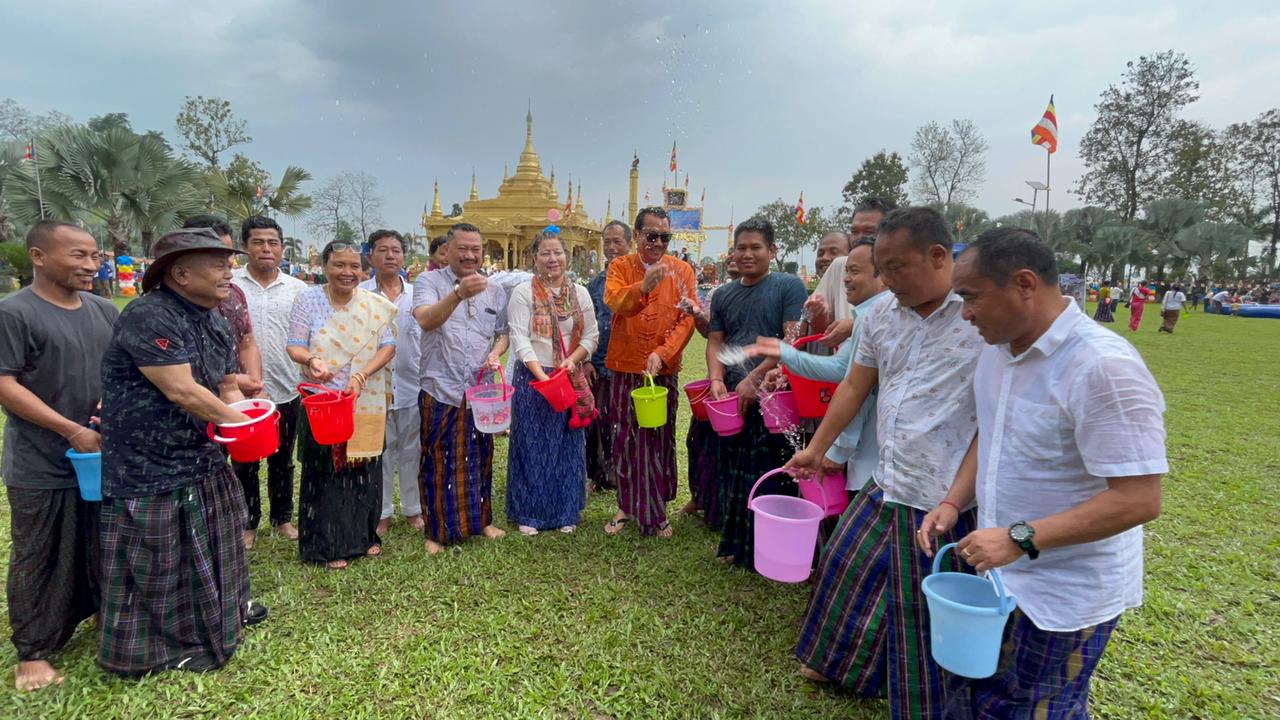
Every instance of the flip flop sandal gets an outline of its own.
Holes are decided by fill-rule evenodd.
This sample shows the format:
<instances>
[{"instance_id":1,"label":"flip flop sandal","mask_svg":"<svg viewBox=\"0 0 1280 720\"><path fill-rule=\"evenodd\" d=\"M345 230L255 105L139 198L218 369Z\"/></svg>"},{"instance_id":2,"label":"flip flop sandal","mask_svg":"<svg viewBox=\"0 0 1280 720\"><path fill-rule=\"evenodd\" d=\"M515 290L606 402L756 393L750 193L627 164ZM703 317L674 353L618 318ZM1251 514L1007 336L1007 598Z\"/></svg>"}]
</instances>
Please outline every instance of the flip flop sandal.
<instances>
[{"instance_id":1,"label":"flip flop sandal","mask_svg":"<svg viewBox=\"0 0 1280 720\"><path fill-rule=\"evenodd\" d=\"M616 518L612 519L606 524L605 529L606 534L613 535L619 534L630 519L628 516L623 518Z\"/></svg>"}]
</instances>

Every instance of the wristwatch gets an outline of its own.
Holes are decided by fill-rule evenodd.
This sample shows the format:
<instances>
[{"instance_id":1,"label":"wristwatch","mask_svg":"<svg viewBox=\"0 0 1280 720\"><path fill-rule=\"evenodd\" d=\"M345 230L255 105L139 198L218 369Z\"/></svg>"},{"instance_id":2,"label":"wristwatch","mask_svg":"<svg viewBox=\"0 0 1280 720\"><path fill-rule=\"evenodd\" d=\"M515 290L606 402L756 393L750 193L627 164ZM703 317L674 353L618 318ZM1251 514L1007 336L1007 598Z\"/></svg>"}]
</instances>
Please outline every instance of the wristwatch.
<instances>
[{"instance_id":1,"label":"wristwatch","mask_svg":"<svg viewBox=\"0 0 1280 720\"><path fill-rule=\"evenodd\" d=\"M1025 521L1018 521L1011 525L1008 531L1010 539L1022 549L1027 555L1032 560L1036 559L1040 553L1033 541L1036 530Z\"/></svg>"}]
</instances>

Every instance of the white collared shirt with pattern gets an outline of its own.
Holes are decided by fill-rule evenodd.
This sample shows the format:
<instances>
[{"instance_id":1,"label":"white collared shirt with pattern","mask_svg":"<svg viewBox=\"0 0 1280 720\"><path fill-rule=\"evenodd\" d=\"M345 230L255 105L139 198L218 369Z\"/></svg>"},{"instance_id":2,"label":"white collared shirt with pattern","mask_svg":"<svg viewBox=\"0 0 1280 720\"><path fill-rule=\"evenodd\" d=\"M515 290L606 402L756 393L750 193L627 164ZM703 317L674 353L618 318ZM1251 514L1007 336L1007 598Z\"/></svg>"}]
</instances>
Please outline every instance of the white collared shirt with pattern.
<instances>
[{"instance_id":1,"label":"white collared shirt with pattern","mask_svg":"<svg viewBox=\"0 0 1280 720\"><path fill-rule=\"evenodd\" d=\"M297 295L307 288L306 283L281 271L267 286L260 285L248 272L247 268L239 268L233 274L233 283L243 291L247 300L255 338L262 358L264 387L268 398L278 404L288 403L298 396L297 386L302 380L299 366L287 354L288 329L293 305Z\"/></svg>"}]
</instances>

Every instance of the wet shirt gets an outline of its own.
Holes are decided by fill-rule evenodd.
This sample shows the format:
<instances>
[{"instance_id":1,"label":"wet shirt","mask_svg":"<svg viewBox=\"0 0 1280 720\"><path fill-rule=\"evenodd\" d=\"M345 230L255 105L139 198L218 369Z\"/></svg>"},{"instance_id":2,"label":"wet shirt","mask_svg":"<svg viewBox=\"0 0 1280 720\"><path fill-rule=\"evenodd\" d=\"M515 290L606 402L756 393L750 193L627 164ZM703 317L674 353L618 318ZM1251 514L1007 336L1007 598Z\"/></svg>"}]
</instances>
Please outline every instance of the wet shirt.
<instances>
[{"instance_id":1,"label":"wet shirt","mask_svg":"<svg viewBox=\"0 0 1280 720\"><path fill-rule=\"evenodd\" d=\"M436 400L455 407L461 407L465 389L475 384L477 373L491 349L497 337L508 334L506 309L507 295L500 285L490 281L484 291L460 303L443 325L434 330L422 333L422 352L420 360L420 388ZM440 269L421 274L413 284L413 309L438 303L454 290L458 278L448 266Z\"/></svg>"},{"instance_id":2,"label":"wet shirt","mask_svg":"<svg viewBox=\"0 0 1280 720\"><path fill-rule=\"evenodd\" d=\"M267 397L278 404L286 403L298 396L297 385L302 381L300 368L287 354L288 327L293 304L298 294L308 287L305 283L282 272L278 272L275 278L265 286L260 285L248 272L247 268L241 268L233 272L233 283L243 291L248 303L256 340L262 361L264 389Z\"/></svg>"},{"instance_id":3,"label":"wet shirt","mask_svg":"<svg viewBox=\"0 0 1280 720\"><path fill-rule=\"evenodd\" d=\"M744 285L738 279L716 289L708 331L724 333L724 346L744 346L753 344L759 336L783 338L785 322L799 322L807 296L806 288L800 278L789 274L771 272L752 285ZM755 358L743 364L726 367L725 386L731 389L749 372L762 362L762 358Z\"/></svg>"},{"instance_id":4,"label":"wet shirt","mask_svg":"<svg viewBox=\"0 0 1280 720\"><path fill-rule=\"evenodd\" d=\"M95 414L102 390L100 364L111 338L112 326L120 313L110 301L84 292L80 292L81 308L70 310L49 303L28 287L0 301L0 375L14 377L18 383L63 417L85 425ZM1 470L6 486L33 489L61 489L75 487L77 483L71 466L64 454L71 446L61 435L30 422L6 410Z\"/></svg>"},{"instance_id":5,"label":"wet shirt","mask_svg":"<svg viewBox=\"0 0 1280 720\"><path fill-rule=\"evenodd\" d=\"M612 260L607 268L604 297L612 312L612 326L606 356L607 367L612 371L628 373L642 373L650 353L657 353L662 359L661 375L678 374L683 352L694 331L694 318L677 307L682 299L696 300L697 282L688 264L670 255L665 255L658 261L666 267L666 274L653 291L648 293L641 292L646 268L638 252Z\"/></svg>"},{"instance_id":6,"label":"wet shirt","mask_svg":"<svg viewBox=\"0 0 1280 720\"><path fill-rule=\"evenodd\" d=\"M196 382L216 395L223 377L236 371L236 354L232 334L224 318L216 312L194 305L163 286L130 303L119 317L102 365L103 405L103 492L105 497L128 498L158 494L193 483L227 462L223 450L206 436L207 424L169 400L142 372L139 368L188 364Z\"/></svg>"},{"instance_id":7,"label":"wet shirt","mask_svg":"<svg viewBox=\"0 0 1280 720\"><path fill-rule=\"evenodd\" d=\"M237 351L247 337L252 334L253 329L247 301L244 291L233 282L229 287L229 295L217 308L218 313L227 321L236 345Z\"/></svg>"}]
</instances>

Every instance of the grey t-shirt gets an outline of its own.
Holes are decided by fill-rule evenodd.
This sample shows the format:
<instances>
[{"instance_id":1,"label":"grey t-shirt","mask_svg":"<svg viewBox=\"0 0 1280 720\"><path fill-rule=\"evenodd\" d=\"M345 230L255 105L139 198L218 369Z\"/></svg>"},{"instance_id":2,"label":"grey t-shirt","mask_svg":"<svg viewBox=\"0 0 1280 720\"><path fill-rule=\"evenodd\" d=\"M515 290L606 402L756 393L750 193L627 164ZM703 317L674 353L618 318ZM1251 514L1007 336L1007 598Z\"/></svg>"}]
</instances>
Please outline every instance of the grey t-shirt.
<instances>
[{"instance_id":1,"label":"grey t-shirt","mask_svg":"<svg viewBox=\"0 0 1280 720\"><path fill-rule=\"evenodd\" d=\"M797 276L775 272L771 272L757 283L745 287L739 279L716 289L709 326L710 332L723 332L725 346L744 346L753 344L759 336L783 338L784 323L799 321L808 294L803 283ZM763 360L758 358L747 362L744 366L726 367L726 385L732 390L745 375Z\"/></svg>"},{"instance_id":2,"label":"grey t-shirt","mask_svg":"<svg viewBox=\"0 0 1280 720\"><path fill-rule=\"evenodd\" d=\"M111 338L113 324L119 313L110 301L86 292L80 292L82 306L75 310L63 309L44 300L29 288L25 288L0 302L0 375L13 377L52 409L72 421L85 424L94 415L101 396L101 361ZM7 486L31 489L63 489L77 486L74 471L65 456L70 444L58 434L28 421L7 410L0 471Z\"/></svg>"}]
</instances>

